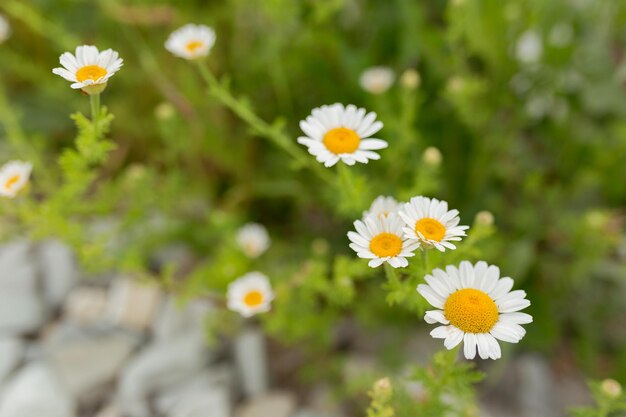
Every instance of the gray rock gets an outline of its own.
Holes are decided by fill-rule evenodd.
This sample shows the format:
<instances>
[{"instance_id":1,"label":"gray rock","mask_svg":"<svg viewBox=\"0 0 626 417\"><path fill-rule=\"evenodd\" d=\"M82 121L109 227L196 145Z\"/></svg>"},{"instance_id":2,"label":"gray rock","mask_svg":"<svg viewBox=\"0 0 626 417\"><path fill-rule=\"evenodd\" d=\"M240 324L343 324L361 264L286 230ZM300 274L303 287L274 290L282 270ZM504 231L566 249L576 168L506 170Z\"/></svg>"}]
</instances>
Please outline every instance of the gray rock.
<instances>
[{"instance_id":1,"label":"gray rock","mask_svg":"<svg viewBox=\"0 0 626 417\"><path fill-rule=\"evenodd\" d=\"M63 310L67 321L81 325L91 325L98 322L103 321L106 306L108 298L108 290L104 288L83 286L72 289L65 299Z\"/></svg>"},{"instance_id":2,"label":"gray rock","mask_svg":"<svg viewBox=\"0 0 626 417\"><path fill-rule=\"evenodd\" d=\"M46 358L63 381L72 395L80 401L89 401L100 394L103 389L116 378L138 343L138 338L126 333L115 331L91 334L64 330L65 338L57 336L55 341L50 339L44 349Z\"/></svg>"},{"instance_id":3,"label":"gray rock","mask_svg":"<svg viewBox=\"0 0 626 417\"><path fill-rule=\"evenodd\" d=\"M267 355L264 335L260 329L253 327L247 327L237 336L234 342L235 346L235 358L238 372L244 394L249 397L257 396L266 393L269 385L268 372Z\"/></svg>"},{"instance_id":4,"label":"gray rock","mask_svg":"<svg viewBox=\"0 0 626 417\"><path fill-rule=\"evenodd\" d=\"M42 363L36 362L24 367L14 379L10 381L3 394L0 404L0 417L75 417L75 404L71 396L59 378L49 367Z\"/></svg>"},{"instance_id":5,"label":"gray rock","mask_svg":"<svg viewBox=\"0 0 626 417\"><path fill-rule=\"evenodd\" d=\"M275 392L257 397L237 409L236 417L292 417L296 410L296 398L293 394L286 392Z\"/></svg>"},{"instance_id":6,"label":"gray rock","mask_svg":"<svg viewBox=\"0 0 626 417\"><path fill-rule=\"evenodd\" d=\"M29 292L22 292L4 291L0 290L0 333L19 334L27 334L35 332L45 323L47 316L47 311L44 301L38 294Z\"/></svg>"},{"instance_id":7,"label":"gray rock","mask_svg":"<svg viewBox=\"0 0 626 417\"><path fill-rule=\"evenodd\" d=\"M0 286L0 332L12 334L25 334L37 331L43 324L47 316L47 310L42 298L37 294L37 273L30 245L21 241L0 247Z\"/></svg>"},{"instance_id":8,"label":"gray rock","mask_svg":"<svg viewBox=\"0 0 626 417\"><path fill-rule=\"evenodd\" d=\"M231 417L231 399L229 387L232 381L232 372L227 368L210 368L190 378L182 383L173 385L159 393L156 402L156 409L168 417Z\"/></svg>"},{"instance_id":9,"label":"gray rock","mask_svg":"<svg viewBox=\"0 0 626 417\"><path fill-rule=\"evenodd\" d=\"M39 260L39 265L43 281L44 296L46 300L51 306L56 307L60 306L66 295L78 280L78 270L74 255L70 248L61 242L55 240L51 240L39 245L37 253Z\"/></svg>"},{"instance_id":10,"label":"gray rock","mask_svg":"<svg viewBox=\"0 0 626 417\"><path fill-rule=\"evenodd\" d=\"M195 301L189 303L182 307L178 305L174 297L169 297L158 314L153 326L153 333L156 340L167 340L189 332L201 332L204 326L204 321L207 315L214 307L207 302Z\"/></svg>"},{"instance_id":11,"label":"gray rock","mask_svg":"<svg viewBox=\"0 0 626 417\"><path fill-rule=\"evenodd\" d=\"M123 414L129 417L148 417L152 415L148 404L148 396L166 387L182 383L194 375L207 364L210 358L210 352L206 349L202 332L191 332L169 340L164 340L146 348L125 368L121 376L118 388L118 401Z\"/></svg>"},{"instance_id":12,"label":"gray rock","mask_svg":"<svg viewBox=\"0 0 626 417\"><path fill-rule=\"evenodd\" d=\"M21 360L22 360L24 348L24 342L19 338L8 336L0 337L0 383L13 371Z\"/></svg>"}]
</instances>

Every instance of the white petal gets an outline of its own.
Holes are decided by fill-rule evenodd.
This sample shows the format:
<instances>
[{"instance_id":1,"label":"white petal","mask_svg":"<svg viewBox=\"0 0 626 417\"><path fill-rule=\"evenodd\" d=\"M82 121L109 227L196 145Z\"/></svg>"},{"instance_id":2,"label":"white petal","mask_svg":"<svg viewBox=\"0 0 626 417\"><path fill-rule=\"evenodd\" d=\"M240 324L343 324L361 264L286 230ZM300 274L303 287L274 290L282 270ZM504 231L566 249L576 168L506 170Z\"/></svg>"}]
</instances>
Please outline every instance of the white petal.
<instances>
[{"instance_id":1,"label":"white petal","mask_svg":"<svg viewBox=\"0 0 626 417\"><path fill-rule=\"evenodd\" d=\"M465 333L464 338L464 354L467 359L474 359L476 352L477 342L475 334L471 333Z\"/></svg>"}]
</instances>

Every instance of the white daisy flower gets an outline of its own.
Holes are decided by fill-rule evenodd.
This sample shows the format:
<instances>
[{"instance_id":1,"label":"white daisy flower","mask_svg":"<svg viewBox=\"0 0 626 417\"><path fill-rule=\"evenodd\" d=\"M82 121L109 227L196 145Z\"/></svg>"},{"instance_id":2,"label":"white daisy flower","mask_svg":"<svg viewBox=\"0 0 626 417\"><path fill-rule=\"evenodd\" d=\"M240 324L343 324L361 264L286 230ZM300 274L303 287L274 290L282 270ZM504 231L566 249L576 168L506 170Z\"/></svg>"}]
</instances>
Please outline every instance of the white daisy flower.
<instances>
[{"instance_id":1,"label":"white daisy flower","mask_svg":"<svg viewBox=\"0 0 626 417\"><path fill-rule=\"evenodd\" d=\"M358 257L367 259L371 259L368 264L372 268L377 267L387 261L393 268L405 267L409 264L406 258L414 256L413 251L419 247L420 242L416 241L410 241L402 238L402 230L403 224L401 219L394 213L390 213L386 216L381 216L371 215L367 217L362 221L358 220L353 223L357 232L349 231L348 236L351 242L349 246L356 252Z\"/></svg>"},{"instance_id":2,"label":"white daisy flower","mask_svg":"<svg viewBox=\"0 0 626 417\"><path fill-rule=\"evenodd\" d=\"M10 35L11 31L10 25L8 21L4 16L0 14L0 43L2 43L8 39Z\"/></svg>"},{"instance_id":3,"label":"white daisy flower","mask_svg":"<svg viewBox=\"0 0 626 417\"><path fill-rule=\"evenodd\" d=\"M514 283L510 277L500 278L500 269L481 260L474 265L467 261L462 261L459 267L447 266L445 271L437 269L425 277L427 284L418 284L417 291L438 310L426 311L425 321L430 324L438 323L442 324L430 333L433 338L445 339L444 346L448 349L455 348L462 340L464 344L464 354L467 359L473 359L477 352L482 359L497 359L501 357L501 349L497 340L513 343L519 342L525 334L525 329L520 325L532 323L532 316L519 311L531 305L524 290L511 291Z\"/></svg>"},{"instance_id":4,"label":"white daisy flower","mask_svg":"<svg viewBox=\"0 0 626 417\"><path fill-rule=\"evenodd\" d=\"M313 109L311 114L304 120L300 122L300 127L307 136L298 138L298 143L307 146L309 153L315 156L317 160L327 167L331 167L341 160L348 165L353 165L357 162L366 163L371 159L376 160L380 159L380 155L373 151L385 148L389 145L385 141L370 137L383 127L382 122L376 120L376 114L372 112L366 114L366 110L352 105L345 106L337 103L332 105L326 105Z\"/></svg>"},{"instance_id":5,"label":"white daisy flower","mask_svg":"<svg viewBox=\"0 0 626 417\"><path fill-rule=\"evenodd\" d=\"M459 226L459 214L458 210L448 210L448 203L444 201L418 196L411 199L409 203L404 204L403 208L399 211L399 215L405 222L408 227L404 228L405 237L412 240L416 240L420 241L423 248L430 248L434 247L442 252L446 249L456 249L456 246L450 241L460 241L462 236L466 236L465 230L470 226Z\"/></svg>"},{"instance_id":6,"label":"white daisy flower","mask_svg":"<svg viewBox=\"0 0 626 417\"><path fill-rule=\"evenodd\" d=\"M21 190L25 187L29 179L32 168L32 164L27 162L17 161L10 161L0 168L0 196L11 198L15 197L18 193Z\"/></svg>"},{"instance_id":7,"label":"white daisy flower","mask_svg":"<svg viewBox=\"0 0 626 417\"><path fill-rule=\"evenodd\" d=\"M237 243L244 253L250 258L255 258L259 256L269 248L271 241L267 230L263 225L255 223L247 223L238 230L236 237Z\"/></svg>"},{"instance_id":8,"label":"white daisy flower","mask_svg":"<svg viewBox=\"0 0 626 417\"><path fill-rule=\"evenodd\" d=\"M377 66L369 68L362 72L359 79L359 83L362 89L372 94L381 94L387 91L391 87L395 80L395 73L391 68L384 66Z\"/></svg>"},{"instance_id":9,"label":"white daisy flower","mask_svg":"<svg viewBox=\"0 0 626 417\"><path fill-rule=\"evenodd\" d=\"M246 317L250 317L256 314L269 311L271 308L271 301L275 298L268 277L259 272L250 272L237 279L229 285L227 296L227 305L229 309L237 312Z\"/></svg>"},{"instance_id":10,"label":"white daisy flower","mask_svg":"<svg viewBox=\"0 0 626 417\"><path fill-rule=\"evenodd\" d=\"M375 216L380 216L385 217L392 213L396 214L400 208L401 204L396 201L393 197L387 196L378 196L372 203L369 210L363 212L363 218L367 217L372 214Z\"/></svg>"},{"instance_id":11,"label":"white daisy flower","mask_svg":"<svg viewBox=\"0 0 626 417\"><path fill-rule=\"evenodd\" d=\"M171 33L165 44L165 48L173 54L179 57L190 60L206 57L209 53L215 42L216 38L215 31L211 28L205 25L188 24Z\"/></svg>"},{"instance_id":12,"label":"white daisy flower","mask_svg":"<svg viewBox=\"0 0 626 417\"><path fill-rule=\"evenodd\" d=\"M69 52L63 53L60 57L60 62L63 68L54 68L52 72L72 82L71 88L76 89L80 89L90 95L101 93L106 87L108 80L123 66L123 61L119 56L118 52L109 49L99 52L98 47L87 45L77 46L75 56Z\"/></svg>"}]
</instances>

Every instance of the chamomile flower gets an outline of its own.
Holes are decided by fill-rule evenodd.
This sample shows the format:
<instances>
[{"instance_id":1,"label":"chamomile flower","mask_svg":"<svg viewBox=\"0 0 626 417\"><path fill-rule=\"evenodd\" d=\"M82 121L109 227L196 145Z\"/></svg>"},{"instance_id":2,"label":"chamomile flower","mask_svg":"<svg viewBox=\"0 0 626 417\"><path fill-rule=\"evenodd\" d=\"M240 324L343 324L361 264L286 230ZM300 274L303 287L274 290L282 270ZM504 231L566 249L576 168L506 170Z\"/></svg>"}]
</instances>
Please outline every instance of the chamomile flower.
<instances>
[{"instance_id":1,"label":"chamomile flower","mask_svg":"<svg viewBox=\"0 0 626 417\"><path fill-rule=\"evenodd\" d=\"M362 89L372 94L381 94L387 91L392 85L395 79L395 73L391 68L384 66L378 66L374 67L367 68L360 76L359 83Z\"/></svg>"},{"instance_id":2,"label":"chamomile flower","mask_svg":"<svg viewBox=\"0 0 626 417\"><path fill-rule=\"evenodd\" d=\"M269 311L271 308L271 302L274 297L271 285L267 276L259 272L250 272L237 279L229 285L227 296L227 305L229 309L237 312L246 317L250 317L256 314Z\"/></svg>"},{"instance_id":3,"label":"chamomile flower","mask_svg":"<svg viewBox=\"0 0 626 417\"><path fill-rule=\"evenodd\" d=\"M10 35L11 31L9 22L8 21L4 16L0 14L0 43L2 43L8 39Z\"/></svg>"},{"instance_id":4,"label":"chamomile flower","mask_svg":"<svg viewBox=\"0 0 626 417\"><path fill-rule=\"evenodd\" d=\"M250 258L256 258L266 251L269 247L271 242L267 230L263 225L255 223L247 223L238 230L236 237L237 243L246 256Z\"/></svg>"},{"instance_id":5,"label":"chamomile flower","mask_svg":"<svg viewBox=\"0 0 626 417\"><path fill-rule=\"evenodd\" d=\"M348 237L352 243L349 245L357 254L360 258L370 259L368 265L373 268L377 267L387 261L393 268L405 267L409 264L406 258L414 256L413 251L419 247L420 242L403 239L402 234L403 221L394 213L390 213L386 216L378 216L373 214L366 217L362 221L358 220L354 222L356 232L352 231L348 232Z\"/></svg>"},{"instance_id":6,"label":"chamomile flower","mask_svg":"<svg viewBox=\"0 0 626 417\"><path fill-rule=\"evenodd\" d=\"M32 164L20 161L10 161L0 168L0 196L4 197L13 198L25 187L28 182L32 168Z\"/></svg>"},{"instance_id":7,"label":"chamomile flower","mask_svg":"<svg viewBox=\"0 0 626 417\"><path fill-rule=\"evenodd\" d=\"M404 204L403 208L399 211L399 215L405 222L407 227L404 228L405 237L409 239L421 242L421 247L426 249L434 247L442 252L446 249L456 249L456 246L450 241L460 241L462 236L466 236L465 230L470 226L459 226L459 214L458 210L448 210L448 203L444 201L418 196L411 199L409 203Z\"/></svg>"},{"instance_id":8,"label":"chamomile flower","mask_svg":"<svg viewBox=\"0 0 626 417\"><path fill-rule=\"evenodd\" d=\"M99 94L106 88L108 80L122 67L123 61L119 56L118 52L108 49L100 52L96 46L84 45L77 47L74 55L67 51L61 55L59 60L63 68L54 68L52 72L72 82L71 88L76 89L80 89L90 95Z\"/></svg>"},{"instance_id":9,"label":"chamomile flower","mask_svg":"<svg viewBox=\"0 0 626 417\"><path fill-rule=\"evenodd\" d=\"M206 57L209 53L215 42L216 38L215 31L211 28L205 25L188 24L171 33L165 44L165 48L173 54L184 59L192 60Z\"/></svg>"},{"instance_id":10,"label":"chamomile flower","mask_svg":"<svg viewBox=\"0 0 626 417\"><path fill-rule=\"evenodd\" d=\"M315 156L317 160L327 167L331 167L341 160L345 165L353 165L357 162L366 163L371 159L376 160L380 159L380 155L372 151L387 148L387 141L369 137L383 128L382 122L376 120L376 114L372 112L366 114L366 110L352 105L345 106L337 103L332 105L326 105L313 109L311 114L304 120L300 122L300 127L307 136L298 138L298 143L307 146L309 153Z\"/></svg>"},{"instance_id":11,"label":"chamomile flower","mask_svg":"<svg viewBox=\"0 0 626 417\"><path fill-rule=\"evenodd\" d=\"M392 213L396 214L399 209L401 204L396 201L393 197L387 196L378 196L372 203L369 209L362 214L364 218L372 214L376 216L380 216L385 217Z\"/></svg>"},{"instance_id":12,"label":"chamomile flower","mask_svg":"<svg viewBox=\"0 0 626 417\"><path fill-rule=\"evenodd\" d=\"M497 359L501 357L501 349L497 340L513 343L519 342L525 334L525 329L520 325L532 323L532 316L519 311L531 305L523 290L511 291L514 283L510 277L500 278L500 269L481 260L474 265L467 261L462 261L459 267L447 266L445 270L437 269L425 277L426 283L418 285L417 290L436 310L426 311L425 321L430 324L442 324L430 333L433 338L445 339L444 346L449 350L464 342L464 354L467 359L473 359L477 352L482 359Z\"/></svg>"}]
</instances>

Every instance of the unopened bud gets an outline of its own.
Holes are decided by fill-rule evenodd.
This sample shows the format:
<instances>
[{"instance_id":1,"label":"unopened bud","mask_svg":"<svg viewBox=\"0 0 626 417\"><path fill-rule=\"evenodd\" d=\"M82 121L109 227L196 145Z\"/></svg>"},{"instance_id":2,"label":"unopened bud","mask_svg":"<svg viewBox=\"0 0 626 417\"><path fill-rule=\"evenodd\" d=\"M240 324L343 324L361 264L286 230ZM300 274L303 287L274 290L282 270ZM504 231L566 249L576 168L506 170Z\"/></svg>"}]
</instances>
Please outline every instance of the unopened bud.
<instances>
[{"instance_id":1,"label":"unopened bud","mask_svg":"<svg viewBox=\"0 0 626 417\"><path fill-rule=\"evenodd\" d=\"M475 222L482 225L486 226L490 226L494 224L494 218L493 214L489 211L484 210L477 213L475 217Z\"/></svg>"},{"instance_id":2,"label":"unopened bud","mask_svg":"<svg viewBox=\"0 0 626 417\"><path fill-rule=\"evenodd\" d=\"M618 398L622 393L622 388L619 382L613 379L606 379L601 382L601 389L608 397L613 398Z\"/></svg>"},{"instance_id":3,"label":"unopened bud","mask_svg":"<svg viewBox=\"0 0 626 417\"><path fill-rule=\"evenodd\" d=\"M411 68L404 71L400 79L400 83L403 88L407 90L413 90L417 88L421 83L421 78L419 72L416 70Z\"/></svg>"},{"instance_id":4,"label":"unopened bud","mask_svg":"<svg viewBox=\"0 0 626 417\"><path fill-rule=\"evenodd\" d=\"M437 166L441 164L442 160L442 155L439 149L435 147L428 147L424 152L422 156L423 161L427 164L433 166Z\"/></svg>"},{"instance_id":5,"label":"unopened bud","mask_svg":"<svg viewBox=\"0 0 626 417\"><path fill-rule=\"evenodd\" d=\"M154 111L156 118L157 118L161 120L167 120L173 117L175 113L175 109L173 105L169 102L163 102L156 106Z\"/></svg>"}]
</instances>

